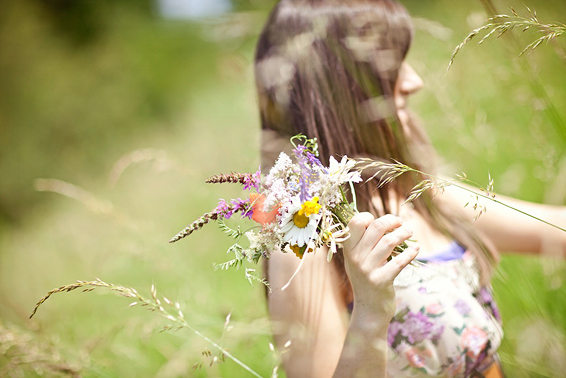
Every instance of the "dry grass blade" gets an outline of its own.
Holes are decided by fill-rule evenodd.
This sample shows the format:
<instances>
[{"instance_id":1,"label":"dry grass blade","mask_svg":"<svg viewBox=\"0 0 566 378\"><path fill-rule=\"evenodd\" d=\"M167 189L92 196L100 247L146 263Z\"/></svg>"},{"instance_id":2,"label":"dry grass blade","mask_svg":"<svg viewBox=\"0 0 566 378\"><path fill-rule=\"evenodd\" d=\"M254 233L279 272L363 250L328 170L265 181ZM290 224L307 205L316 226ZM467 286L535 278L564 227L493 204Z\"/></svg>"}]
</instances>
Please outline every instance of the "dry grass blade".
<instances>
[{"instance_id":1,"label":"dry grass blade","mask_svg":"<svg viewBox=\"0 0 566 378\"><path fill-rule=\"evenodd\" d=\"M98 279L95 281L78 281L74 283L69 285L65 285L54 289L50 291L36 303L35 307L30 315L30 319L35 315L39 307L49 299L53 294L73 291L82 288L85 292L94 290L97 287L104 287L117 292L126 297L134 297L139 296L135 290L130 288L126 288L118 285L108 284Z\"/></svg>"},{"instance_id":2,"label":"dry grass blade","mask_svg":"<svg viewBox=\"0 0 566 378\"><path fill-rule=\"evenodd\" d=\"M485 25L470 32L463 42L456 46L453 52L447 68L448 71L451 67L455 58L455 57L463 47L467 44L482 31L490 29L490 28L494 25L490 23Z\"/></svg>"},{"instance_id":3,"label":"dry grass blade","mask_svg":"<svg viewBox=\"0 0 566 378\"><path fill-rule=\"evenodd\" d=\"M188 236L194 232L202 228L206 224L207 224L211 221L215 221L219 219L219 213L214 211L212 212L206 213L202 216L179 232L169 240L169 243L174 243Z\"/></svg>"},{"instance_id":4,"label":"dry grass blade","mask_svg":"<svg viewBox=\"0 0 566 378\"><path fill-rule=\"evenodd\" d=\"M79 289L83 289L83 292L88 292L93 290L98 287L106 288L128 298L133 298L135 301L130 304L130 307L139 306L143 307L153 312L157 312L175 325L167 325L162 330L169 330L182 328L186 328L192 331L198 336L210 343L216 349L254 376L260 378L261 376L244 363L231 354L221 346L188 324L178 302L174 303L165 297L159 298L157 291L153 284L151 288L151 299L145 297L139 294L135 289L109 283L107 283L97 278L95 281L77 281L72 284L61 286L50 291L42 298L37 303L30 317L31 318L35 315L39 307L49 299L53 294L73 291ZM162 303L163 300L170 310L166 310Z\"/></svg>"},{"instance_id":5,"label":"dry grass blade","mask_svg":"<svg viewBox=\"0 0 566 378\"><path fill-rule=\"evenodd\" d=\"M109 183L111 188L114 188L122 175L126 169L133 165L153 161L155 170L161 172L170 170L175 167L175 163L167 157L167 153L165 151L148 148L149 149L144 149L136 150L128 154L121 157L113 166L109 176Z\"/></svg>"},{"instance_id":6,"label":"dry grass blade","mask_svg":"<svg viewBox=\"0 0 566 378\"><path fill-rule=\"evenodd\" d=\"M536 12L526 7L531 16L527 17L520 16L512 7L511 10L512 16L504 14L494 16L488 19L488 23L472 31L454 50L450 59L447 70L449 70L453 63L456 56L462 48L483 31L490 31L478 42L481 44L492 35L496 34L498 38L510 31L517 28L523 31L534 29L543 35L525 47L519 55L523 55L526 51L535 49L543 42L548 42L566 33L566 24L558 22L548 24L542 23L537 18Z\"/></svg>"},{"instance_id":7,"label":"dry grass blade","mask_svg":"<svg viewBox=\"0 0 566 378\"><path fill-rule=\"evenodd\" d=\"M409 194L408 199L404 202L410 202L415 200L425 191L430 189L443 191L447 186L454 186L470 193L476 198L476 202L473 206L474 210L479 210L474 220L487 211L486 207L478 202L480 197L486 199L515 211L560 230L566 232L565 229L547 221L498 200L493 190L494 181L490 174L488 184L485 188L475 182L468 179L465 174L456 176L458 180L444 179L431 174L420 171L399 162L389 163L367 159L357 159L357 169L362 170L367 169L375 173L370 180L378 176L386 179L380 179L380 185L385 185L389 183L394 179L405 173L412 172L426 177L415 185ZM478 192L458 183L458 181L463 181L473 186L481 192Z\"/></svg>"},{"instance_id":8,"label":"dry grass blade","mask_svg":"<svg viewBox=\"0 0 566 378\"><path fill-rule=\"evenodd\" d=\"M80 187L64 181L56 179L39 178L34 181L34 186L35 190L43 192L51 192L59 194L69 198L75 199L83 204L91 211L98 214L110 214L113 209L112 203L106 200L100 200L91 193Z\"/></svg>"}]
</instances>

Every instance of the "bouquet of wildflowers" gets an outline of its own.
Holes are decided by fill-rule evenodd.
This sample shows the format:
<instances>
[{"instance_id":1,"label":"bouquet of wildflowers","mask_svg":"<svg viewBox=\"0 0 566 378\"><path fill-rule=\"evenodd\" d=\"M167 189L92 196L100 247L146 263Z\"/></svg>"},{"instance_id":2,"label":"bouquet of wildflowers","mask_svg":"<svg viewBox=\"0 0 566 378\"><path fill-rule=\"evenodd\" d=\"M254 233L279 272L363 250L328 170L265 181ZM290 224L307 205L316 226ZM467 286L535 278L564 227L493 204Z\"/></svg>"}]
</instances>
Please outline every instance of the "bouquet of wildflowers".
<instances>
[{"instance_id":1,"label":"bouquet of wildflowers","mask_svg":"<svg viewBox=\"0 0 566 378\"><path fill-rule=\"evenodd\" d=\"M268 258L272 251L294 252L300 259L306 253L322 246L329 246L329 260L343 241L350 237L347 224L357 212L355 203L350 204L345 194L346 186L362 180L360 172L354 168L357 162L344 156L339 162L331 156L329 166L325 167L318 158L316 139L308 139L300 134L290 139L294 146L292 157L282 152L267 175L262 175L260 171L253 173L234 173L217 175L206 180L207 183L238 183L243 185L243 189L250 192L248 198L239 198L228 201L221 199L215 209L196 220L172 238L169 242L175 242L189 235L211 221L216 221L224 231L237 241L228 251L234 254L234 259L218 266L220 268L239 267L246 260L257 263L261 257ZM228 227L223 220L231 218L235 214L253 220L260 224L246 232ZM248 241L247 248L239 243L244 236Z\"/></svg>"}]
</instances>

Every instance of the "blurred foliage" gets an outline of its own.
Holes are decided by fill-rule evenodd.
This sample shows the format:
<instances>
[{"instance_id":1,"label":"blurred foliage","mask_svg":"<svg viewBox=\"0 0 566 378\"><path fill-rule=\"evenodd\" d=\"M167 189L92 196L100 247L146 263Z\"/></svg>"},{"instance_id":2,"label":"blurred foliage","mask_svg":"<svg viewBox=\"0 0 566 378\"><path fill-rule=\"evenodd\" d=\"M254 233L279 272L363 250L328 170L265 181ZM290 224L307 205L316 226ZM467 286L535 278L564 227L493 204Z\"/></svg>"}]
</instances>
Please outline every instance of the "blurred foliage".
<instances>
[{"instance_id":1,"label":"blurred foliage","mask_svg":"<svg viewBox=\"0 0 566 378\"><path fill-rule=\"evenodd\" d=\"M187 332L157 333L164 323L159 317L129 306L123 298L93 293L71 293L51 299L31 322L26 320L36 300L53 287L95 277L135 288L147 295L153 282L161 293L180 302L189 323L214 338L223 340L223 346L266 377L278 362L268 345L270 340L262 287L251 288L239 272L212 272L211 262L222 262L228 243L213 226L172 247L167 239L214 204L218 197L232 194L202 182L210 175L231 170L256 171L258 162L258 123L251 65L255 40L274 1L234 0L235 14L211 20L191 21L161 19L152 0L20 0L0 3L0 220L0 334L18 339L16 351L0 340L0 370L12 362L16 352L33 356L51 356L55 366L71 366L85 376L119 377L126 376L242 376L241 369L228 361L210 366L209 345ZM481 2L404 0L404 4L415 17L416 36L408 59L426 81L425 89L411 99L412 107L422 120L442 158L445 174L464 172L477 182L485 182L490 171L498 192L527 200L564 205L566 196L564 144L556 134L539 92L533 92L533 80L543 89L565 120L566 86L564 40L558 40L518 59L517 55L535 36L528 33L514 33L516 42L506 37L463 49L449 72L445 72L453 48L487 18ZM514 377L544 377L564 371L566 291L564 261L506 256L494 284L505 322L506 339L501 349L507 375ZM43 177L64 180L91 194L79 201L34 190L34 179ZM566 2L540 0L533 4L542 22L566 14ZM19 364L26 376L61 374L28 364ZM225 318L231 312L231 331L225 331ZM496 2L499 12L505 11L506 3Z\"/></svg>"},{"instance_id":2,"label":"blurred foliage","mask_svg":"<svg viewBox=\"0 0 566 378\"><path fill-rule=\"evenodd\" d=\"M108 163L128 150L126 145L148 139L150 133L174 134L185 126L173 121L174 117L186 108L187 96L200 90L218 72L210 65L220 61L220 51L198 24L161 20L155 10L155 5L147 1L30 1L4 2L0 11L0 48L4 53L0 57L0 128L2 135L0 142L0 170L11 179L4 181L0 189L0 220L10 223L21 220L23 214L40 200L29 185L35 177L53 176L84 184L87 176L98 177L109 169Z\"/></svg>"}]
</instances>

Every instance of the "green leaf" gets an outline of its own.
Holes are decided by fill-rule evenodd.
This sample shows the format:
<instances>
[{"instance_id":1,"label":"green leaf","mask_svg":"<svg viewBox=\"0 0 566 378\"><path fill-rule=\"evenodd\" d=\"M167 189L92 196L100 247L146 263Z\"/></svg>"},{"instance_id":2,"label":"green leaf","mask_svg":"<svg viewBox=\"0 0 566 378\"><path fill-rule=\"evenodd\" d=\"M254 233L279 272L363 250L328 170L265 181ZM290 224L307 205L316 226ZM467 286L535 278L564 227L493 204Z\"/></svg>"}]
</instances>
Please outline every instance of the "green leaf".
<instances>
[{"instance_id":1,"label":"green leaf","mask_svg":"<svg viewBox=\"0 0 566 378\"><path fill-rule=\"evenodd\" d=\"M222 217L217 220L217 223L220 229L230 237L234 238L235 239L239 239L243 234L239 227L235 230L226 225L225 221Z\"/></svg>"},{"instance_id":2,"label":"green leaf","mask_svg":"<svg viewBox=\"0 0 566 378\"><path fill-rule=\"evenodd\" d=\"M255 269L247 268L245 270L245 276L249 283L253 286L253 282L259 282L266 286L268 288L269 288L269 284L266 279L263 278L259 276Z\"/></svg>"},{"instance_id":3,"label":"green leaf","mask_svg":"<svg viewBox=\"0 0 566 378\"><path fill-rule=\"evenodd\" d=\"M466 327L464 324L461 328L453 327L453 330L459 335L461 335Z\"/></svg>"},{"instance_id":4,"label":"green leaf","mask_svg":"<svg viewBox=\"0 0 566 378\"><path fill-rule=\"evenodd\" d=\"M227 254L233 253L235 255L236 259L242 260L244 257L243 251L243 247L241 246L237 243L236 243L230 247L227 252Z\"/></svg>"},{"instance_id":5,"label":"green leaf","mask_svg":"<svg viewBox=\"0 0 566 378\"><path fill-rule=\"evenodd\" d=\"M227 270L231 268L235 268L237 269L241 266L242 262L243 261L238 259L234 259L220 264L214 264L214 270Z\"/></svg>"}]
</instances>

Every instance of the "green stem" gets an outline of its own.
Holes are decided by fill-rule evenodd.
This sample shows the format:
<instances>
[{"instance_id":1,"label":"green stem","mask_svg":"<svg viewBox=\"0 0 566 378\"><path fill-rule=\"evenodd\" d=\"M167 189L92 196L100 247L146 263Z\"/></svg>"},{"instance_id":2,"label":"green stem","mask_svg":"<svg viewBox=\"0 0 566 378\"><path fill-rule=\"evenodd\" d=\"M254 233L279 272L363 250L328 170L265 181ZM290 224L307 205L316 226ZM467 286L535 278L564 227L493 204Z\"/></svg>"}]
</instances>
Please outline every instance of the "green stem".
<instances>
[{"instance_id":1,"label":"green stem","mask_svg":"<svg viewBox=\"0 0 566 378\"><path fill-rule=\"evenodd\" d=\"M193 331L197 335L201 337L237 364L244 369L254 376L259 378L263 378L263 377L247 366L247 365L231 354L225 349L203 334L189 325L185 320L181 323L187 328Z\"/></svg>"},{"instance_id":2,"label":"green stem","mask_svg":"<svg viewBox=\"0 0 566 378\"><path fill-rule=\"evenodd\" d=\"M353 216L350 216L350 214L347 214L345 210L345 206L341 205L337 205L332 211L332 212L345 227L346 227L349 222Z\"/></svg>"},{"instance_id":3,"label":"green stem","mask_svg":"<svg viewBox=\"0 0 566 378\"><path fill-rule=\"evenodd\" d=\"M344 191L342 187L342 186L339 187L340 191L340 192L342 196L343 202L346 202L347 204L348 201Z\"/></svg>"},{"instance_id":4,"label":"green stem","mask_svg":"<svg viewBox=\"0 0 566 378\"><path fill-rule=\"evenodd\" d=\"M566 232L566 229L560 227L554 224L533 215L514 207L509 205L494 198L480 193L475 192L475 191L460 185L451 180L442 180L449 184L474 194L475 195L488 199L494 202L525 215L562 231Z\"/></svg>"},{"instance_id":5,"label":"green stem","mask_svg":"<svg viewBox=\"0 0 566 378\"><path fill-rule=\"evenodd\" d=\"M352 193L353 205L353 209L356 209L357 212L357 199L356 199L354 183L351 181L349 182L351 193Z\"/></svg>"},{"instance_id":6,"label":"green stem","mask_svg":"<svg viewBox=\"0 0 566 378\"><path fill-rule=\"evenodd\" d=\"M464 190L473 194L480 197L485 198L489 200L504 206L548 225L560 230L566 232L566 229L560 227L554 224L521 210L498 200L492 197L482 194L458 184L456 181L448 179L441 179L434 175L423 172L405 165L403 165L407 170L412 171L431 178L437 181L443 182L454 186ZM467 181L471 182L470 180Z\"/></svg>"}]
</instances>

